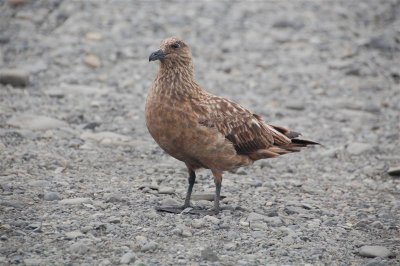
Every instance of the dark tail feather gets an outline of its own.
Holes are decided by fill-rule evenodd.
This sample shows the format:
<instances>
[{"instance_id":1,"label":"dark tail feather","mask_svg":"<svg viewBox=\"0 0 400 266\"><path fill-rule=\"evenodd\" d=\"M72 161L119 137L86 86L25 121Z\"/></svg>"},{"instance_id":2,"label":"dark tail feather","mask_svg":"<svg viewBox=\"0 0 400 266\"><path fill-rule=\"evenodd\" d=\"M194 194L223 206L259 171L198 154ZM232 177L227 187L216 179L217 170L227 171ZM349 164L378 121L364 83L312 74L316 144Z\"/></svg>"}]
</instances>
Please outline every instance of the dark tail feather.
<instances>
[{"instance_id":1,"label":"dark tail feather","mask_svg":"<svg viewBox=\"0 0 400 266\"><path fill-rule=\"evenodd\" d=\"M269 126L271 126L276 130L291 139L293 144L297 144L302 146L313 145L321 145L321 144L316 142L302 139L297 139L301 134L301 133L293 131L291 131L288 129L284 127L272 125Z\"/></svg>"},{"instance_id":2,"label":"dark tail feather","mask_svg":"<svg viewBox=\"0 0 400 266\"><path fill-rule=\"evenodd\" d=\"M312 145L320 145L322 144L313 141L301 139L292 138L294 139L291 139L292 143L295 144L303 146Z\"/></svg>"}]
</instances>

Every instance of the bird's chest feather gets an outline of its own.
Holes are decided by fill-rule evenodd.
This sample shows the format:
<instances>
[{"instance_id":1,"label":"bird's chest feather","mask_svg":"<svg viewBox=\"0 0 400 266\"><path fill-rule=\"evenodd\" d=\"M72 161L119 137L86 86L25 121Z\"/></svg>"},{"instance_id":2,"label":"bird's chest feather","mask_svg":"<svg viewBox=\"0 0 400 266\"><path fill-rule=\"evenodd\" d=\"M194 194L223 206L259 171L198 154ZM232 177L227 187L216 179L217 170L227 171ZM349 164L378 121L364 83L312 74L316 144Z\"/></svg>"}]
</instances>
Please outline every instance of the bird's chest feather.
<instances>
[{"instance_id":1,"label":"bird's chest feather","mask_svg":"<svg viewBox=\"0 0 400 266\"><path fill-rule=\"evenodd\" d=\"M192 112L190 103L184 99L177 97L171 97L164 95L159 95L149 94L146 104L146 122L148 130L157 143L166 151L172 155L175 154L177 155L186 149L186 144L192 137L189 132L191 132L190 128L194 128L198 126L198 119L194 113Z\"/></svg>"}]
</instances>

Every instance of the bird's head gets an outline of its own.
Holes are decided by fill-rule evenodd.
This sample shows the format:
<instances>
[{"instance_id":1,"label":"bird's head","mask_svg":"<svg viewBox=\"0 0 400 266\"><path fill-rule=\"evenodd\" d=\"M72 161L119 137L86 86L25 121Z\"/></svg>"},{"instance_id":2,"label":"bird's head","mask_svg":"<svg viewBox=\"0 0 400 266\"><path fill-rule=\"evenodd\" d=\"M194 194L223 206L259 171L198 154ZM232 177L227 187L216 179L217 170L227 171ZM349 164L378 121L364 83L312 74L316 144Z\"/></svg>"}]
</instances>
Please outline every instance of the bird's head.
<instances>
[{"instance_id":1,"label":"bird's head","mask_svg":"<svg viewBox=\"0 0 400 266\"><path fill-rule=\"evenodd\" d=\"M162 41L160 45L160 49L152 53L149 57L149 62L152 61L160 60L162 64L170 65L172 66L176 64L179 65L191 65L191 55L190 48L181 40L175 37L171 37Z\"/></svg>"}]
</instances>

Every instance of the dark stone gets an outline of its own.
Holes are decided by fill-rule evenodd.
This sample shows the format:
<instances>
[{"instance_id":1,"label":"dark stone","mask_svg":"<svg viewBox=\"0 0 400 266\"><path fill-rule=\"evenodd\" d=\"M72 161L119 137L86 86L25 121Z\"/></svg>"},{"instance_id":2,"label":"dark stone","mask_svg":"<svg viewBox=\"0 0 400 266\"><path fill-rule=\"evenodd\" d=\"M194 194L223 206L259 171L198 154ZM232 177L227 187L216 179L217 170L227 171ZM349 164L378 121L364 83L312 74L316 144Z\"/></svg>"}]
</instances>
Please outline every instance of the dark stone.
<instances>
[{"instance_id":1,"label":"dark stone","mask_svg":"<svg viewBox=\"0 0 400 266\"><path fill-rule=\"evenodd\" d=\"M300 21L293 21L282 19L283 20L279 20L274 23L273 23L272 27L277 28L289 28L296 29L296 30L300 29L304 27L304 23Z\"/></svg>"},{"instance_id":2,"label":"dark stone","mask_svg":"<svg viewBox=\"0 0 400 266\"><path fill-rule=\"evenodd\" d=\"M0 83L6 85L8 84L13 86L14 87L25 87L29 82L29 77L28 73L22 70L16 69L4 69L0 71Z\"/></svg>"},{"instance_id":3,"label":"dark stone","mask_svg":"<svg viewBox=\"0 0 400 266\"><path fill-rule=\"evenodd\" d=\"M82 128L85 129L89 129L93 130L97 127L101 125L100 123L95 122L91 122L89 123Z\"/></svg>"}]
</instances>

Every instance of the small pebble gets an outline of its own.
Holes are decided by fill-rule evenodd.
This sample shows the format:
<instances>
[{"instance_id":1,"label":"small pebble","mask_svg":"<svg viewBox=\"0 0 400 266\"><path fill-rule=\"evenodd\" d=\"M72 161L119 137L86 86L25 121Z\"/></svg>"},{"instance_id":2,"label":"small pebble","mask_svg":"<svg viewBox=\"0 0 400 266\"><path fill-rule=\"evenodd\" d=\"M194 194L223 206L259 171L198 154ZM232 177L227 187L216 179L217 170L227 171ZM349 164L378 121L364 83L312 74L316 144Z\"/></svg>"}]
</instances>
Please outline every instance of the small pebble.
<instances>
[{"instance_id":1,"label":"small pebble","mask_svg":"<svg viewBox=\"0 0 400 266\"><path fill-rule=\"evenodd\" d=\"M384 224L383 226L382 222L378 221L374 221L372 224L371 222L371 226L377 229L382 229L384 228Z\"/></svg>"},{"instance_id":2,"label":"small pebble","mask_svg":"<svg viewBox=\"0 0 400 266\"><path fill-rule=\"evenodd\" d=\"M42 260L40 259L30 258L26 258L28 259L24 259L25 266L38 266L42 264Z\"/></svg>"},{"instance_id":3,"label":"small pebble","mask_svg":"<svg viewBox=\"0 0 400 266\"><path fill-rule=\"evenodd\" d=\"M268 217L263 215L253 212L249 214L247 218L247 221L251 222L258 221L263 221Z\"/></svg>"},{"instance_id":4,"label":"small pebble","mask_svg":"<svg viewBox=\"0 0 400 266\"><path fill-rule=\"evenodd\" d=\"M224 249L229 250L235 250L237 246L237 244L233 242L229 242L231 243L228 243L224 245Z\"/></svg>"},{"instance_id":5,"label":"small pebble","mask_svg":"<svg viewBox=\"0 0 400 266\"><path fill-rule=\"evenodd\" d=\"M305 108L304 104L301 102L295 101L291 101L293 102L287 102L286 104L286 108L298 111L304 110Z\"/></svg>"},{"instance_id":6,"label":"small pebble","mask_svg":"<svg viewBox=\"0 0 400 266\"><path fill-rule=\"evenodd\" d=\"M91 199L89 198L72 198L68 199L64 199L59 202L60 204L67 205L79 205L83 203L91 203Z\"/></svg>"},{"instance_id":7,"label":"small pebble","mask_svg":"<svg viewBox=\"0 0 400 266\"><path fill-rule=\"evenodd\" d=\"M29 181L29 185L33 187L48 187L50 184L50 182L45 180L34 180L30 182Z\"/></svg>"},{"instance_id":8,"label":"small pebble","mask_svg":"<svg viewBox=\"0 0 400 266\"><path fill-rule=\"evenodd\" d=\"M158 193L161 194L173 194L175 193L175 189L171 187L166 187L160 186L158 190Z\"/></svg>"},{"instance_id":9,"label":"small pebble","mask_svg":"<svg viewBox=\"0 0 400 266\"><path fill-rule=\"evenodd\" d=\"M372 258L377 257L386 257L390 256L391 252L386 247L380 246L362 246L359 250L359 254L360 256Z\"/></svg>"},{"instance_id":10,"label":"small pebble","mask_svg":"<svg viewBox=\"0 0 400 266\"><path fill-rule=\"evenodd\" d=\"M388 264L383 260L381 259L383 258L377 257L373 259L372 259L366 264L363 266L388 266Z\"/></svg>"},{"instance_id":11,"label":"small pebble","mask_svg":"<svg viewBox=\"0 0 400 266\"><path fill-rule=\"evenodd\" d=\"M50 129L54 129L66 127L68 126L66 122L50 117L44 116L40 116L29 114L24 114L20 115L17 115L8 120L7 123L9 126L25 129L36 130L41 131L45 131Z\"/></svg>"},{"instance_id":12,"label":"small pebble","mask_svg":"<svg viewBox=\"0 0 400 266\"><path fill-rule=\"evenodd\" d=\"M168 198L161 201L161 207L174 207L181 206L182 204L176 200L171 198Z\"/></svg>"},{"instance_id":13,"label":"small pebble","mask_svg":"<svg viewBox=\"0 0 400 266\"><path fill-rule=\"evenodd\" d=\"M108 193L104 195L105 202L115 203L118 202L122 202L123 200L123 195L119 193Z\"/></svg>"},{"instance_id":14,"label":"small pebble","mask_svg":"<svg viewBox=\"0 0 400 266\"><path fill-rule=\"evenodd\" d=\"M59 193L55 192L46 192L44 195L43 199L47 201L52 201L61 200L61 197Z\"/></svg>"},{"instance_id":15,"label":"small pebble","mask_svg":"<svg viewBox=\"0 0 400 266\"><path fill-rule=\"evenodd\" d=\"M390 167L388 171L388 174L392 176L400 176L400 166L396 166L394 167Z\"/></svg>"},{"instance_id":16,"label":"small pebble","mask_svg":"<svg viewBox=\"0 0 400 266\"><path fill-rule=\"evenodd\" d=\"M203 227L204 225L204 220L202 219L193 219L192 223L192 227L194 228L198 228L196 229Z\"/></svg>"},{"instance_id":17,"label":"small pebble","mask_svg":"<svg viewBox=\"0 0 400 266\"><path fill-rule=\"evenodd\" d=\"M103 36L102 37L101 33L97 32L88 32L87 34L86 32L85 38L88 40L93 41L97 41L101 40Z\"/></svg>"},{"instance_id":18,"label":"small pebble","mask_svg":"<svg viewBox=\"0 0 400 266\"><path fill-rule=\"evenodd\" d=\"M210 201L214 201L214 199L215 195L213 194L203 194L197 193L195 194L196 193L192 194L191 199L191 200L196 201L203 200Z\"/></svg>"},{"instance_id":19,"label":"small pebble","mask_svg":"<svg viewBox=\"0 0 400 266\"><path fill-rule=\"evenodd\" d=\"M95 68L99 68L101 65L101 61L99 57L93 54L88 54L90 55L85 56L84 61L85 64L90 67Z\"/></svg>"},{"instance_id":20,"label":"small pebble","mask_svg":"<svg viewBox=\"0 0 400 266\"><path fill-rule=\"evenodd\" d=\"M191 231L187 228L186 227L182 229L181 235L185 237L191 237L192 235Z\"/></svg>"},{"instance_id":21,"label":"small pebble","mask_svg":"<svg viewBox=\"0 0 400 266\"><path fill-rule=\"evenodd\" d=\"M23 70L15 69L2 69L4 70L0 70L0 83L5 85L8 84L13 86L14 87L24 87L28 85L29 81L29 76L27 72Z\"/></svg>"},{"instance_id":22,"label":"small pebble","mask_svg":"<svg viewBox=\"0 0 400 266\"><path fill-rule=\"evenodd\" d=\"M254 230L255 229L264 230L268 229L268 225L264 223L260 222L254 222L250 223L250 228Z\"/></svg>"},{"instance_id":23,"label":"small pebble","mask_svg":"<svg viewBox=\"0 0 400 266\"><path fill-rule=\"evenodd\" d=\"M145 244L145 245L141 247L141 251L145 252L148 251L154 251L158 248L158 244L154 241L149 241L149 242Z\"/></svg>"},{"instance_id":24,"label":"small pebble","mask_svg":"<svg viewBox=\"0 0 400 266\"><path fill-rule=\"evenodd\" d=\"M206 221L207 221L215 225L217 225L221 222L220 219L217 218L213 216L207 215L202 218Z\"/></svg>"},{"instance_id":25,"label":"small pebble","mask_svg":"<svg viewBox=\"0 0 400 266\"><path fill-rule=\"evenodd\" d=\"M139 258L137 261L136 259L133 265L134 266L145 266L149 265L147 264L141 260Z\"/></svg>"},{"instance_id":26,"label":"small pebble","mask_svg":"<svg viewBox=\"0 0 400 266\"><path fill-rule=\"evenodd\" d=\"M113 216L109 218L108 221L110 223L117 224L115 223L120 223L121 221L119 217L118 217Z\"/></svg>"},{"instance_id":27,"label":"small pebble","mask_svg":"<svg viewBox=\"0 0 400 266\"><path fill-rule=\"evenodd\" d=\"M85 235L78 231L72 231L70 232L65 233L66 238L69 239L75 239L79 237L83 237Z\"/></svg>"},{"instance_id":28,"label":"small pebble","mask_svg":"<svg viewBox=\"0 0 400 266\"><path fill-rule=\"evenodd\" d=\"M209 261L214 262L218 261L219 259L217 255L212 248L208 247L201 251L201 259Z\"/></svg>"},{"instance_id":29,"label":"small pebble","mask_svg":"<svg viewBox=\"0 0 400 266\"><path fill-rule=\"evenodd\" d=\"M88 240L88 239L84 239L80 241L72 244L69 249L71 253L74 253L82 255L87 254L91 251L91 245L92 247L91 241Z\"/></svg>"},{"instance_id":30,"label":"small pebble","mask_svg":"<svg viewBox=\"0 0 400 266\"><path fill-rule=\"evenodd\" d=\"M280 20L275 21L272 26L272 27L277 28L289 28L296 29L296 30L300 29L305 26L304 25L301 21L295 20L280 19Z\"/></svg>"},{"instance_id":31,"label":"small pebble","mask_svg":"<svg viewBox=\"0 0 400 266\"><path fill-rule=\"evenodd\" d=\"M126 253L121 257L120 262L122 264L128 264L135 261L136 257L134 253L133 252L130 252Z\"/></svg>"}]
</instances>

